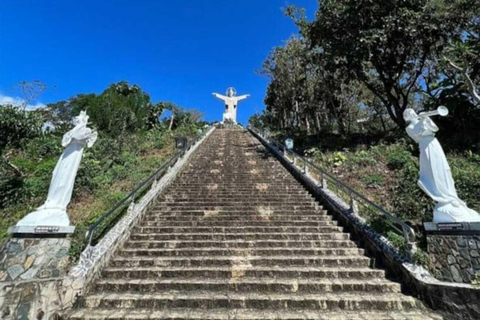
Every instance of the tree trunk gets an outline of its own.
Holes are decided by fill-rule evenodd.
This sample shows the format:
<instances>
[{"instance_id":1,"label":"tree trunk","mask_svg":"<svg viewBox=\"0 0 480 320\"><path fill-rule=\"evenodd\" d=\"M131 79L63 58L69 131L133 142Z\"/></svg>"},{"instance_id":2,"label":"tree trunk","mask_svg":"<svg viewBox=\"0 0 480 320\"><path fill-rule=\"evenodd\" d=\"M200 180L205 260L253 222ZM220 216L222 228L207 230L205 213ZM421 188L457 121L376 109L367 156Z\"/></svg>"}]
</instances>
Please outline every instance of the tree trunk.
<instances>
[{"instance_id":1,"label":"tree trunk","mask_svg":"<svg viewBox=\"0 0 480 320\"><path fill-rule=\"evenodd\" d=\"M1 156L2 159L5 164L10 168L11 168L15 175L19 177L23 177L24 175L22 171L16 166L3 156Z\"/></svg>"},{"instance_id":2,"label":"tree trunk","mask_svg":"<svg viewBox=\"0 0 480 320\"><path fill-rule=\"evenodd\" d=\"M173 124L175 115L174 111L172 109L171 121L170 119L169 129L167 130L171 131L172 129Z\"/></svg>"}]
</instances>

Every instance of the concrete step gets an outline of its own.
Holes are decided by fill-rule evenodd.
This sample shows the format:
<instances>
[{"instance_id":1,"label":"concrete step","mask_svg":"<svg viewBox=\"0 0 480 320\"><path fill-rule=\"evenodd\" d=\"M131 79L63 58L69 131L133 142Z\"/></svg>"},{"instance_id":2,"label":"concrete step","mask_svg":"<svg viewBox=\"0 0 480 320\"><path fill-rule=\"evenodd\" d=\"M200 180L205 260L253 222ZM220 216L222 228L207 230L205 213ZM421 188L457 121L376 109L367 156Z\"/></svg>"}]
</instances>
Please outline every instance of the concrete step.
<instances>
[{"instance_id":1,"label":"concrete step","mask_svg":"<svg viewBox=\"0 0 480 320\"><path fill-rule=\"evenodd\" d=\"M199 222L204 221L214 223L217 221L231 221L237 223L262 222L275 222L279 221L284 222L289 222L302 221L315 223L321 221L332 221L332 217L322 212L303 215L271 215L267 217L259 215L258 212L252 213L229 214L220 212L216 215L215 213L209 213L206 216L205 210L201 212L195 212L194 214L190 215L179 216L174 213L163 213L157 212L156 214L150 213L146 215L143 221L168 221L181 222L188 221Z\"/></svg>"},{"instance_id":2,"label":"concrete step","mask_svg":"<svg viewBox=\"0 0 480 320\"><path fill-rule=\"evenodd\" d=\"M370 266L371 262L370 258L361 255L355 256L314 256L310 255L304 256L258 256L247 255L243 256L212 256L190 257L116 257L111 261L110 266L118 268L119 267L197 267L220 266L234 266L238 267L257 266L311 266L328 267L339 266L366 267Z\"/></svg>"},{"instance_id":3,"label":"concrete step","mask_svg":"<svg viewBox=\"0 0 480 320\"><path fill-rule=\"evenodd\" d=\"M287 181L278 180L274 178L270 179L264 178L257 178L253 175L249 177L247 182L239 183L233 180L229 181L222 177L220 182L215 181L220 189L225 189L229 191L232 191L237 189L241 191L252 191L252 187L255 187L257 183L264 183L271 184L269 190L276 190L276 189L284 191L295 192L302 194L307 194L307 191L299 184L295 180ZM209 178L202 175L198 182L194 181L191 182L190 179L184 179L183 181L174 183L168 191L185 188L187 190L200 190L201 188L205 189L209 187Z\"/></svg>"},{"instance_id":4,"label":"concrete step","mask_svg":"<svg viewBox=\"0 0 480 320\"><path fill-rule=\"evenodd\" d=\"M221 279L189 278L143 279L123 279L107 278L98 280L95 284L94 291L99 293L116 292L136 292L149 293L179 291L196 291L200 290L212 292L216 292L220 291L231 292L293 293L302 292L308 293L319 292L325 293L338 292L358 292L360 295L366 292L371 293L399 293L401 288L400 284L380 279L373 279L367 282L362 279L358 280L354 279L323 279L319 280L309 279L285 279L263 278L253 278L239 277L241 278Z\"/></svg>"},{"instance_id":5,"label":"concrete step","mask_svg":"<svg viewBox=\"0 0 480 320\"><path fill-rule=\"evenodd\" d=\"M120 310L115 308L101 309L80 309L75 311L70 315L69 319L76 320L161 320L165 319L176 320L278 320L444 320L441 316L433 315L425 310L419 311L401 310L403 311L377 311L373 310L357 311L300 310L256 309L185 309L181 308L157 310L147 309L136 309Z\"/></svg>"},{"instance_id":6,"label":"concrete step","mask_svg":"<svg viewBox=\"0 0 480 320\"><path fill-rule=\"evenodd\" d=\"M286 210L274 208L262 207L260 206L253 209L246 210L242 209L237 210L231 209L226 209L223 207L197 208L193 209L189 208L183 209L165 209L161 210L155 209L150 212L147 216L156 216L160 215L164 216L168 215L187 216L197 216L214 215L216 216L221 215L222 220L231 217L241 216L245 219L261 215L263 216L268 215L269 217L276 216L280 216L291 219L297 218L302 220L302 216L328 216L325 210Z\"/></svg>"},{"instance_id":7,"label":"concrete step","mask_svg":"<svg viewBox=\"0 0 480 320\"><path fill-rule=\"evenodd\" d=\"M202 197L214 195L221 197L237 197L250 196L260 198L263 196L293 198L300 199L313 197L305 190L301 190L295 191L283 188L277 188L270 185L265 189L264 183L260 183L240 189L240 187L234 189L229 187L224 187L220 184L205 184L203 188L199 189L185 189L184 191L176 190L170 187L169 191L158 199L163 199L166 197L183 197L187 196L196 197Z\"/></svg>"},{"instance_id":8,"label":"concrete step","mask_svg":"<svg viewBox=\"0 0 480 320\"><path fill-rule=\"evenodd\" d=\"M239 184L233 181L231 182L207 182L203 181L202 183L194 184L184 183L182 184L174 183L168 187L166 194L176 195L182 192L182 190L186 192L192 193L192 195L213 192L221 194L236 194L241 193L250 194L254 194L258 187L266 185L268 187L265 191L272 192L270 191L279 192L283 194L296 195L309 195L308 191L300 185L296 183L287 184L277 183L277 181L273 181L271 182L263 180L264 181L253 181L246 183Z\"/></svg>"},{"instance_id":9,"label":"concrete step","mask_svg":"<svg viewBox=\"0 0 480 320\"><path fill-rule=\"evenodd\" d=\"M315 294L295 293L252 293L193 291L189 292L179 291L181 292L146 294L125 292L119 293L96 293L85 298L84 306L88 308L122 308L126 309L139 308L161 309L168 308L245 308L268 309L303 309L326 310L408 310L422 308L421 304L415 299L404 295L383 293L378 294L370 293L359 294L355 293L329 293Z\"/></svg>"},{"instance_id":10,"label":"concrete step","mask_svg":"<svg viewBox=\"0 0 480 320\"><path fill-rule=\"evenodd\" d=\"M215 197L218 199L231 199L239 201L244 200L246 196L253 200L271 201L281 201L286 199L293 200L307 200L311 201L315 198L309 194L292 194L287 192L271 194L267 188L261 184L254 189L247 192L236 192L234 191L224 192L216 190L208 190L201 192L169 193L159 197L157 201L183 201L209 198L210 197Z\"/></svg>"},{"instance_id":11,"label":"concrete step","mask_svg":"<svg viewBox=\"0 0 480 320\"><path fill-rule=\"evenodd\" d=\"M228 248L206 247L201 247L201 248L149 249L134 248L128 249L123 249L119 251L119 256L128 257L140 257L144 256L157 257L168 257L205 256L213 255L217 256L243 256L247 255L260 256L289 256L298 255L329 256L333 255L340 256L347 256L364 255L365 253L363 249L355 248Z\"/></svg>"},{"instance_id":12,"label":"concrete step","mask_svg":"<svg viewBox=\"0 0 480 320\"><path fill-rule=\"evenodd\" d=\"M250 221L246 220L239 222L240 221L224 220L213 220L209 221L201 220L173 221L144 220L143 220L138 226L141 227L234 227L238 226L249 227L289 227L314 227L335 226L339 225L337 221L330 220L322 221L301 221L303 220L295 221Z\"/></svg>"},{"instance_id":13,"label":"concrete step","mask_svg":"<svg viewBox=\"0 0 480 320\"><path fill-rule=\"evenodd\" d=\"M276 210L297 212L301 211L314 210L322 211L322 208L313 204L309 205L281 204L267 204L263 205L257 204L242 204L234 205L226 203L200 204L193 203L187 204L162 203L157 205L153 211L167 211L172 210L185 211L208 210L214 210L219 209L230 212L233 211L232 213L236 211L252 211L254 212L260 208L268 208L271 210L276 211Z\"/></svg>"},{"instance_id":14,"label":"concrete step","mask_svg":"<svg viewBox=\"0 0 480 320\"><path fill-rule=\"evenodd\" d=\"M317 205L310 199L287 199L277 200L257 199L246 197L242 199L234 199L226 197L222 198L212 196L208 198L198 199L180 199L160 201L158 202L157 206L174 207L191 206L192 204L202 206L219 206L217 205L226 206L243 206L245 205L250 206L254 205L271 206L291 206L300 207L304 206L309 207L317 207L321 208L321 206Z\"/></svg>"},{"instance_id":15,"label":"concrete step","mask_svg":"<svg viewBox=\"0 0 480 320\"><path fill-rule=\"evenodd\" d=\"M103 277L108 278L135 279L179 278L208 278L212 279L222 278L229 279L242 277L259 278L273 278L277 279L281 278L292 279L347 279L362 280L366 282L385 277L385 272L382 270L363 267L345 266L341 267L307 266L251 266L243 267L241 266L233 268L229 266L193 267L134 267L130 268L121 266L117 268L109 267L103 271Z\"/></svg>"},{"instance_id":16,"label":"concrete step","mask_svg":"<svg viewBox=\"0 0 480 320\"><path fill-rule=\"evenodd\" d=\"M149 240L145 241L138 241L130 240L125 243L124 247L127 248L147 249L162 248L176 249L183 248L209 248L214 247L218 249L225 248L254 248L258 249L263 248L333 248L357 248L357 244L350 240L333 240L311 241L268 240L228 240L224 241L218 240L206 240L202 241L192 240L176 241L178 240L158 241Z\"/></svg>"},{"instance_id":17,"label":"concrete step","mask_svg":"<svg viewBox=\"0 0 480 320\"><path fill-rule=\"evenodd\" d=\"M162 233L166 234L171 233L228 233L279 233L283 232L288 233L323 233L342 232L344 227L336 226L305 227L303 226L298 227L292 226L255 226L249 227L245 226L217 227L213 226L209 227L191 226L177 226L173 227L157 226L144 226L140 225L133 228L133 232L138 233Z\"/></svg>"},{"instance_id":18,"label":"concrete step","mask_svg":"<svg viewBox=\"0 0 480 320\"><path fill-rule=\"evenodd\" d=\"M321 233L323 234L315 233L225 233L221 234L195 233L179 233L173 234L151 233L147 234L135 233L131 234L131 240L203 240L261 240L266 240L270 239L275 240L346 240L350 239L350 235L346 233L337 232L335 233Z\"/></svg>"},{"instance_id":19,"label":"concrete step","mask_svg":"<svg viewBox=\"0 0 480 320\"><path fill-rule=\"evenodd\" d=\"M187 168L186 175L181 175L186 179L179 179L175 184L185 184L188 178L198 183L202 182L201 178L203 177L212 179L222 177L227 183L236 180L243 181L244 183L248 183L252 180L277 181L286 182L294 182L293 177L287 175L285 171L273 170L271 168L271 164L254 165L244 166L240 168L235 168L235 165L241 166L239 164L234 164L227 166L219 167L208 164L200 164L207 167L202 170L197 172L196 170L199 170L199 167L193 168ZM189 175L188 172L194 173ZM255 160L248 160L253 162ZM234 173L233 170L237 170Z\"/></svg>"}]
</instances>

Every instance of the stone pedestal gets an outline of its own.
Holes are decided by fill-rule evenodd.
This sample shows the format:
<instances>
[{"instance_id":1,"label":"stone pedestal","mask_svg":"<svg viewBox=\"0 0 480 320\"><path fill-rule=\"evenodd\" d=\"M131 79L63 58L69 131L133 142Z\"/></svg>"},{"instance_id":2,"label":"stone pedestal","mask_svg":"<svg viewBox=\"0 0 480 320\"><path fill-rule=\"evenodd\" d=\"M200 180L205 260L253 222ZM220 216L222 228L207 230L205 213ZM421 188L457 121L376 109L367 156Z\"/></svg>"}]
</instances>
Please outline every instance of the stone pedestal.
<instances>
[{"instance_id":1,"label":"stone pedestal","mask_svg":"<svg viewBox=\"0 0 480 320\"><path fill-rule=\"evenodd\" d=\"M65 236L58 238L35 238L31 237L21 238L12 238L5 243L0 252L0 281L11 281L52 278L65 276L66 272L66 268L68 264L70 245L70 239Z\"/></svg>"},{"instance_id":2,"label":"stone pedestal","mask_svg":"<svg viewBox=\"0 0 480 320\"><path fill-rule=\"evenodd\" d=\"M6 241L0 250L0 318L7 320L23 320L40 319L44 320L55 319L50 317L51 311L63 307L62 295L65 290L64 281L67 271L71 241L67 233L50 234L14 233L12 238Z\"/></svg>"},{"instance_id":3,"label":"stone pedestal","mask_svg":"<svg viewBox=\"0 0 480 320\"><path fill-rule=\"evenodd\" d=\"M465 283L471 283L474 278L476 273L480 273L480 223L463 223L425 223L425 227L427 234L427 239L429 259L432 273L438 280L450 282Z\"/></svg>"}]
</instances>

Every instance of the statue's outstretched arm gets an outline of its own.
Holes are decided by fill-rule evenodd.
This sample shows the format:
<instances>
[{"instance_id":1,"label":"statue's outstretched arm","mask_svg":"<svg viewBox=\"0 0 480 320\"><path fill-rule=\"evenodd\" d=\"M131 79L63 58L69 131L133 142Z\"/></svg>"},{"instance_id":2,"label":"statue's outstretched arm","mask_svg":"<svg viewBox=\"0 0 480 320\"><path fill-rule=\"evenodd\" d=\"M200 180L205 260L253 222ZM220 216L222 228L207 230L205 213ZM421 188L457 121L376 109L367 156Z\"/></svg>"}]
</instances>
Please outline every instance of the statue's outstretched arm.
<instances>
[{"instance_id":1,"label":"statue's outstretched arm","mask_svg":"<svg viewBox=\"0 0 480 320\"><path fill-rule=\"evenodd\" d=\"M227 97L217 93L212 93L215 97L223 101L225 101Z\"/></svg>"},{"instance_id":2,"label":"statue's outstretched arm","mask_svg":"<svg viewBox=\"0 0 480 320\"><path fill-rule=\"evenodd\" d=\"M247 99L250 95L251 94L248 94L240 96L237 97L237 101L241 101Z\"/></svg>"}]
</instances>

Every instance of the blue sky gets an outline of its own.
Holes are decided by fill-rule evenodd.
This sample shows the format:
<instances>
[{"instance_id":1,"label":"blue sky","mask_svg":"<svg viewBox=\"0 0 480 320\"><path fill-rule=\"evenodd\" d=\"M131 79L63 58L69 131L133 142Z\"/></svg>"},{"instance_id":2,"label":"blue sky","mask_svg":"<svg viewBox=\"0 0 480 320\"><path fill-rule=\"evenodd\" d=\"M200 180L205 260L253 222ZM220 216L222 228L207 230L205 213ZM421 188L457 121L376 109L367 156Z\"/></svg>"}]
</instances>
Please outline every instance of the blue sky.
<instances>
[{"instance_id":1,"label":"blue sky","mask_svg":"<svg viewBox=\"0 0 480 320\"><path fill-rule=\"evenodd\" d=\"M206 0L137 0L55 1L5 0L1 2L0 15L0 97L4 100L21 98L18 82L40 80L49 87L33 104L48 103L69 98L79 93L99 93L111 83L123 80L140 85L146 92L150 93L153 101L171 101L187 108L195 108L203 112L207 120L221 120L223 105L210 94L215 91L223 94L227 87L234 86L239 94L251 93L251 97L239 105L239 121L245 123L250 115L263 109L263 100L268 79L255 73L272 48L281 44L292 35L297 33L297 29L289 18L283 16L282 9L290 3L307 8L309 16L313 16L317 6L317 0L260 0L228 1Z\"/></svg>"}]
</instances>

